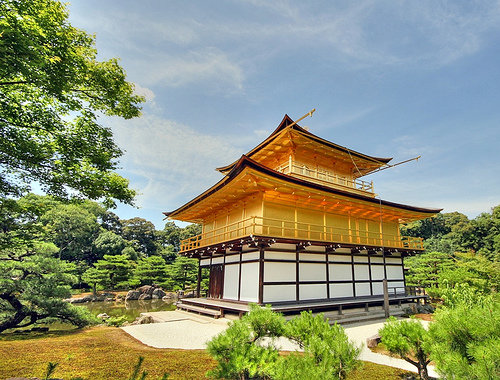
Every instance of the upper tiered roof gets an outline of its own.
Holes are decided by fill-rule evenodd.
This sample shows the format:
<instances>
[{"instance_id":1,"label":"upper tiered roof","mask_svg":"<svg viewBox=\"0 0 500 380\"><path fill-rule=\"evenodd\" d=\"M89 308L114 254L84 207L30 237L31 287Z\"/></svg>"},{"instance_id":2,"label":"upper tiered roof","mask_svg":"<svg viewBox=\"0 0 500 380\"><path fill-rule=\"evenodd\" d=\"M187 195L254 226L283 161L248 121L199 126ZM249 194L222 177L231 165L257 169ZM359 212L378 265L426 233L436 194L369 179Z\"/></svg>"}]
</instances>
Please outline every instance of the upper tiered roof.
<instances>
[{"instance_id":1,"label":"upper tiered roof","mask_svg":"<svg viewBox=\"0 0 500 380\"><path fill-rule=\"evenodd\" d=\"M321 163L326 167L331 167L335 168L339 171L348 173L356 178L366 175L375 170L387 164L393 158L383 158L371 156L352 150L348 148L323 139L315 135L297 124L287 115L285 115L278 127L261 143L244 155L265 166L273 168L278 165L275 164L290 154L299 155L313 161ZM225 175L235 166L238 160L228 165L216 169Z\"/></svg>"}]
</instances>

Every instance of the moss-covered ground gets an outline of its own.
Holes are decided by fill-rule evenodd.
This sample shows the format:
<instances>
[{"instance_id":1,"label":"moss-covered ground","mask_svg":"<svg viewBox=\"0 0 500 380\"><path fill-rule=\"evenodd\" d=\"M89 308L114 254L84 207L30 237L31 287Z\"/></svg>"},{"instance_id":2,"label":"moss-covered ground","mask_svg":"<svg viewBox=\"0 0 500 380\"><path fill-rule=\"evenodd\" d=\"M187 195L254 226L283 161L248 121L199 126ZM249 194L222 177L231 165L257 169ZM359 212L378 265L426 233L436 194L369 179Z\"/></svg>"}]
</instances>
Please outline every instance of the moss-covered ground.
<instances>
[{"instance_id":1,"label":"moss-covered ground","mask_svg":"<svg viewBox=\"0 0 500 380\"><path fill-rule=\"evenodd\" d=\"M33 377L42 377L49 362L60 363L52 377L67 379L78 377L88 380L111 379L127 380L140 355L145 358L142 368L148 372L147 380L158 380L165 372L170 375L169 379L203 379L207 371L215 366L215 363L204 350L189 350L157 349L146 346L131 337L119 328L109 327L96 327L81 330L59 331L44 333L0 334L0 379L18 376ZM363 367L350 375L349 380L390 379L401 379L406 371L366 362Z\"/></svg>"}]
</instances>

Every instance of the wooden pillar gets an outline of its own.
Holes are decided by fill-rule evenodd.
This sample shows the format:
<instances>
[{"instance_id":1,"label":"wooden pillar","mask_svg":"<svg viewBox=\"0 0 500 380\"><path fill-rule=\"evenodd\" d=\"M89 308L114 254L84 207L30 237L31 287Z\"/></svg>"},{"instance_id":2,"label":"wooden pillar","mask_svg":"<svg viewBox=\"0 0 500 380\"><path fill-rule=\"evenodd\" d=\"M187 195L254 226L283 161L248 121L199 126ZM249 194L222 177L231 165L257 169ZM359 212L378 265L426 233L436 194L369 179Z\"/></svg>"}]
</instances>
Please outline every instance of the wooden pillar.
<instances>
[{"instance_id":1,"label":"wooden pillar","mask_svg":"<svg viewBox=\"0 0 500 380\"><path fill-rule=\"evenodd\" d=\"M239 254L239 270L238 287L238 300L240 300L241 296L241 284L242 272L241 274L242 268L242 252L243 248L242 248Z\"/></svg>"},{"instance_id":2,"label":"wooden pillar","mask_svg":"<svg viewBox=\"0 0 500 380\"><path fill-rule=\"evenodd\" d=\"M388 286L387 279L384 279L383 282L384 301L384 306L385 318L388 318L389 316L389 301Z\"/></svg>"},{"instance_id":3,"label":"wooden pillar","mask_svg":"<svg viewBox=\"0 0 500 380\"><path fill-rule=\"evenodd\" d=\"M352 279L353 293L353 297L356 297L356 291L355 276L354 259L354 255L352 252L352 248L351 250L351 263Z\"/></svg>"},{"instance_id":4,"label":"wooden pillar","mask_svg":"<svg viewBox=\"0 0 500 380\"><path fill-rule=\"evenodd\" d=\"M327 299L330 299L329 274L329 255L327 250L325 247L325 251L326 269L326 277L327 295Z\"/></svg>"},{"instance_id":5,"label":"wooden pillar","mask_svg":"<svg viewBox=\"0 0 500 380\"><path fill-rule=\"evenodd\" d=\"M370 254L367 254L368 258L368 267L369 271L370 289L370 294L373 295L373 291L372 274L371 258Z\"/></svg>"},{"instance_id":6,"label":"wooden pillar","mask_svg":"<svg viewBox=\"0 0 500 380\"><path fill-rule=\"evenodd\" d=\"M201 264L201 257L198 261L199 266L198 267L197 283L196 296L197 297L199 298L200 297L201 283L201 271L202 273Z\"/></svg>"},{"instance_id":7,"label":"wooden pillar","mask_svg":"<svg viewBox=\"0 0 500 380\"><path fill-rule=\"evenodd\" d=\"M298 245L296 248L296 300L297 302L300 300L299 277L299 270L300 264L299 260L300 256Z\"/></svg>"},{"instance_id":8,"label":"wooden pillar","mask_svg":"<svg viewBox=\"0 0 500 380\"><path fill-rule=\"evenodd\" d=\"M259 267L259 279L258 300L258 304L262 305L263 303L263 292L264 272L264 252L265 254L264 248L260 247Z\"/></svg>"}]
</instances>

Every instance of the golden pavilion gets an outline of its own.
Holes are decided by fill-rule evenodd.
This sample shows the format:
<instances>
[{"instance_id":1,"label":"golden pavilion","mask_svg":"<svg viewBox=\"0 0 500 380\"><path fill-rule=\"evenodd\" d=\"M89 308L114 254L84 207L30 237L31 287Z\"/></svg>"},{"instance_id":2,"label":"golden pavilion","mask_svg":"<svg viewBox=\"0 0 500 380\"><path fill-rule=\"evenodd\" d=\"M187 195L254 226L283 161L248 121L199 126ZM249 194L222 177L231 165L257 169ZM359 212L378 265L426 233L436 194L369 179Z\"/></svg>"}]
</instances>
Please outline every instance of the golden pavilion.
<instances>
[{"instance_id":1,"label":"golden pavilion","mask_svg":"<svg viewBox=\"0 0 500 380\"><path fill-rule=\"evenodd\" d=\"M361 180L363 176L389 166L390 158L373 157L336 144L316 136L285 115L278 127L266 139L235 162L216 169L224 175L220 181L198 196L175 210L164 214L171 219L202 224L202 233L181 242L181 254L198 259L201 268L209 269L209 287L206 298L185 299L182 303L188 309L220 315L227 311L246 312L249 303L270 304L278 311L299 311L305 309L328 309L351 305L379 304L383 296L383 280L387 281L393 295L393 303L417 298L416 294L409 294L405 283L403 257L424 251L422 238L400 236L400 224L430 217L442 210L418 207L382 200L375 194L372 182ZM198 279L198 298L200 294L200 280Z\"/></svg>"}]
</instances>

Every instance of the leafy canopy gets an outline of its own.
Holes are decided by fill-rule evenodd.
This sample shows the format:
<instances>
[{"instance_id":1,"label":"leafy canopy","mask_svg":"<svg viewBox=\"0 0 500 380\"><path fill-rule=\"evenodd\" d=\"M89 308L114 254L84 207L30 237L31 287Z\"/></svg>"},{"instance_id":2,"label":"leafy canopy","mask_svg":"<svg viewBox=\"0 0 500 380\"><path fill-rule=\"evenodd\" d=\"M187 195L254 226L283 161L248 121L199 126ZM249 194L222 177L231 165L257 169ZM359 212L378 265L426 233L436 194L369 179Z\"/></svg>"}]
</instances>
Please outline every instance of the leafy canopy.
<instances>
[{"instance_id":1,"label":"leafy canopy","mask_svg":"<svg viewBox=\"0 0 500 380\"><path fill-rule=\"evenodd\" d=\"M0 141L0 196L19 196L28 191L32 182L38 182L46 193L68 198L70 188L71 194L92 199L105 198L111 205L115 199L131 204L135 193L128 188L128 181L116 174L117 160L123 154L113 141L111 130L96 122L99 113L130 118L140 115L140 103L145 99L134 94L134 86L125 80L125 73L116 60L98 61L94 37L70 25L65 4L54 0L3 0L0 4L0 130L2 137Z\"/></svg>"}]
</instances>

